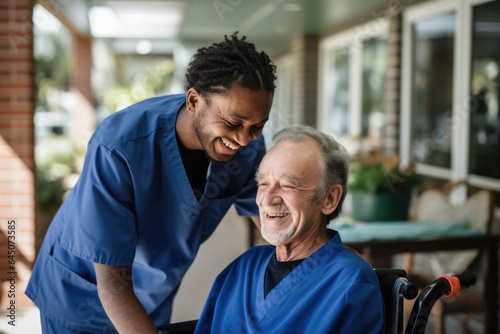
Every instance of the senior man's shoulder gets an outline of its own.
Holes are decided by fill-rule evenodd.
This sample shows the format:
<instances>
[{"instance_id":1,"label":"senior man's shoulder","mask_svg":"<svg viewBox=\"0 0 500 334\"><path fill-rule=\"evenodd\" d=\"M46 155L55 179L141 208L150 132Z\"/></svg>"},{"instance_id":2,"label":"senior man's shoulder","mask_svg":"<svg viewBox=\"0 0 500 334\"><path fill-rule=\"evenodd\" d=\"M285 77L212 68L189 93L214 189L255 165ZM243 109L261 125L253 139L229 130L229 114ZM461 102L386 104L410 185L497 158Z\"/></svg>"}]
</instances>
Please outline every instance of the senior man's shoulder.
<instances>
[{"instance_id":1,"label":"senior man's shoulder","mask_svg":"<svg viewBox=\"0 0 500 334\"><path fill-rule=\"evenodd\" d=\"M348 247L342 245L342 247L339 247L335 255L335 259L331 261L331 265L337 267L344 274L350 276L359 278L366 281L378 284L378 280L375 272L373 267L365 260L361 257L359 253Z\"/></svg>"}]
</instances>

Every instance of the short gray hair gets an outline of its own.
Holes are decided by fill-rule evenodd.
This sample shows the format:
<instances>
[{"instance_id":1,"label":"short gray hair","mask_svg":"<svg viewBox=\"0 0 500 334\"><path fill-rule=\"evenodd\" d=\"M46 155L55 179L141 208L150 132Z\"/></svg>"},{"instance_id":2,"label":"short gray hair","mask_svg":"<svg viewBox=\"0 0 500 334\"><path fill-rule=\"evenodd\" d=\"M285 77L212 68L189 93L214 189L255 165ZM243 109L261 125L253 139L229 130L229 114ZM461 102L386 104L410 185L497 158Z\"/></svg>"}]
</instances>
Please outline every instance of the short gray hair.
<instances>
[{"instance_id":1,"label":"short gray hair","mask_svg":"<svg viewBox=\"0 0 500 334\"><path fill-rule=\"evenodd\" d=\"M324 181L324 185L319 188L315 196L315 200L319 202L323 200L330 188L338 184L342 186L342 195L336 209L331 214L327 216L328 220L338 217L342 209L342 205L347 193L347 187L349 168L349 155L346 149L331 136L324 133L310 126L298 125L294 125L283 129L276 133L273 138L274 144L285 141L294 142L301 142L307 138L313 139L317 144L323 154L323 159L321 165L323 171Z\"/></svg>"}]
</instances>

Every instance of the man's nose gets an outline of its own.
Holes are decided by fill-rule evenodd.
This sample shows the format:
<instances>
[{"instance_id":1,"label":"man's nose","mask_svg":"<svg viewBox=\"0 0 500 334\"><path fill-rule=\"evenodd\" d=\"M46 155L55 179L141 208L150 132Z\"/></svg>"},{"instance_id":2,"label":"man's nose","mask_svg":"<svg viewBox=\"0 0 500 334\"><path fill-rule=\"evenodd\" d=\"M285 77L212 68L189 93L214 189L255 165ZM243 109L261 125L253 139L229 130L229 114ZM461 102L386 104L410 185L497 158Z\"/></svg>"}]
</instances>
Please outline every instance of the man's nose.
<instances>
[{"instance_id":1,"label":"man's nose","mask_svg":"<svg viewBox=\"0 0 500 334\"><path fill-rule=\"evenodd\" d=\"M276 185L271 185L264 190L258 189L261 194L261 199L262 205L266 206L270 206L282 203L282 199L279 195L278 189L280 188Z\"/></svg>"},{"instance_id":2,"label":"man's nose","mask_svg":"<svg viewBox=\"0 0 500 334\"><path fill-rule=\"evenodd\" d=\"M253 134L252 136L251 131L249 128L242 127L242 128L237 130L234 135L233 138L240 146L245 146L249 144L253 139Z\"/></svg>"}]
</instances>

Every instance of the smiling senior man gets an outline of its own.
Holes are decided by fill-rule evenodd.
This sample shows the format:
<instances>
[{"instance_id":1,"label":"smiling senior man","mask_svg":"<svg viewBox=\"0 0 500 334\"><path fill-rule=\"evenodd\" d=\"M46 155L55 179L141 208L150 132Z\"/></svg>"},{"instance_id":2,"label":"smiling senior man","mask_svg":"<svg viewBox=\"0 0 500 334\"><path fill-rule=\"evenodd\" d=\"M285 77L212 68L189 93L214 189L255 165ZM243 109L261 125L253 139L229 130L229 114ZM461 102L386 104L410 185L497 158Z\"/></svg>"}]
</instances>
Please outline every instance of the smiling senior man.
<instances>
[{"instance_id":1,"label":"smiling senior man","mask_svg":"<svg viewBox=\"0 0 500 334\"><path fill-rule=\"evenodd\" d=\"M271 244L250 249L226 268L216 279L197 325L195 333L348 333L353 334L382 333L384 329L384 307L377 277L370 265L343 245L337 232L327 228L327 224L340 213L345 196L348 173L348 155L343 147L331 137L309 127L296 126L282 130L274 136L275 144L264 157L256 175L258 190L256 201L259 207L262 236Z\"/></svg>"}]
</instances>

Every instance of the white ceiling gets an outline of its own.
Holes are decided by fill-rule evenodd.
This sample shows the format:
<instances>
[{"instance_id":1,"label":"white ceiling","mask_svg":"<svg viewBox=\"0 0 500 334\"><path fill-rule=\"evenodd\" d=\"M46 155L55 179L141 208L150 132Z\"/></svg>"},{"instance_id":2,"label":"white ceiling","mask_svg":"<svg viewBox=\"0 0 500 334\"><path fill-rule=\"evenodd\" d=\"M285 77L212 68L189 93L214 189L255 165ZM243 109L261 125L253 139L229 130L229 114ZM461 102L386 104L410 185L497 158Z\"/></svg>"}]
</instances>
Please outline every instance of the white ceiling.
<instances>
[{"instance_id":1,"label":"white ceiling","mask_svg":"<svg viewBox=\"0 0 500 334\"><path fill-rule=\"evenodd\" d=\"M128 0L73 0L69 1L45 0L43 4L50 3L48 9L74 30L105 40L118 53L133 53L139 40L147 39L151 43L152 53L169 53L175 44L179 42L196 45L217 41L237 30L247 36L259 47L271 54L283 52L289 44L290 39L297 34L320 34L333 29L351 19L363 17L369 18L384 10L387 0L249 0L150 0L146 1Z\"/></svg>"}]
</instances>

